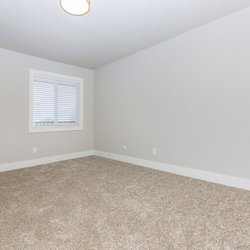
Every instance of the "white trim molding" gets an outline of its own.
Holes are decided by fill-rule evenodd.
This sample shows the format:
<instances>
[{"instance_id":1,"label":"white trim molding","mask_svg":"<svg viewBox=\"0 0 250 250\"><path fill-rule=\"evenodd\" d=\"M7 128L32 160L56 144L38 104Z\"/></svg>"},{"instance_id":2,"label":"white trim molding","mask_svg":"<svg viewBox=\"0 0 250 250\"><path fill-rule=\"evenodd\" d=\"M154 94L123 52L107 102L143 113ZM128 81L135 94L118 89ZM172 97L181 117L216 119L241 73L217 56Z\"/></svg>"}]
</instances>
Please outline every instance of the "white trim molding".
<instances>
[{"instance_id":1,"label":"white trim molding","mask_svg":"<svg viewBox=\"0 0 250 250\"><path fill-rule=\"evenodd\" d=\"M195 169L186 167L182 167L174 165L142 159L123 155L116 154L100 151L89 150L85 151L79 152L47 157L34 159L30 160L0 164L0 172L8 171L18 169L31 167L50 163L80 158L94 155L109 159L115 160L132 164L153 169L160 170L166 172L197 179L211 182L241 189L250 190L250 179L243 178L225 175L212 172Z\"/></svg>"},{"instance_id":2,"label":"white trim molding","mask_svg":"<svg viewBox=\"0 0 250 250\"><path fill-rule=\"evenodd\" d=\"M62 161L80 158L94 155L94 150L87 150L89 151L85 151L79 152L66 154L53 156L46 157L23 161L0 164L0 172L3 172L18 169L31 167L45 164Z\"/></svg>"},{"instance_id":3,"label":"white trim molding","mask_svg":"<svg viewBox=\"0 0 250 250\"><path fill-rule=\"evenodd\" d=\"M95 155L105 158L115 160L132 164L162 171L180 175L197 179L211 182L241 189L250 190L250 179L243 178L225 175L212 172L195 169L173 165L168 164L159 162L151 161L133 157L116 154L100 151L95 151Z\"/></svg>"}]
</instances>

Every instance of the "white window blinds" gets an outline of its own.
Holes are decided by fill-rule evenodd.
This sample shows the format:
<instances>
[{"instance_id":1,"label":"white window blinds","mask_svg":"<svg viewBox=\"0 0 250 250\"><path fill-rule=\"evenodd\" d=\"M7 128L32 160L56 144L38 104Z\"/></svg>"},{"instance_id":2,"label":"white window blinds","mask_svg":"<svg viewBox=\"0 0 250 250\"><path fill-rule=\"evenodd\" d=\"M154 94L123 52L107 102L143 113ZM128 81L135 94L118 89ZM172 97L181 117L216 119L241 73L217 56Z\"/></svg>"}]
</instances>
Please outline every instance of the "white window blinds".
<instances>
[{"instance_id":1,"label":"white window blinds","mask_svg":"<svg viewBox=\"0 0 250 250\"><path fill-rule=\"evenodd\" d=\"M81 124L82 94L81 96L82 88L82 79L69 77L45 72L39 72L32 70L31 75L32 115L32 127L34 130L38 129L39 131L49 129L56 130L58 127L61 130L79 128L83 125Z\"/></svg>"}]
</instances>

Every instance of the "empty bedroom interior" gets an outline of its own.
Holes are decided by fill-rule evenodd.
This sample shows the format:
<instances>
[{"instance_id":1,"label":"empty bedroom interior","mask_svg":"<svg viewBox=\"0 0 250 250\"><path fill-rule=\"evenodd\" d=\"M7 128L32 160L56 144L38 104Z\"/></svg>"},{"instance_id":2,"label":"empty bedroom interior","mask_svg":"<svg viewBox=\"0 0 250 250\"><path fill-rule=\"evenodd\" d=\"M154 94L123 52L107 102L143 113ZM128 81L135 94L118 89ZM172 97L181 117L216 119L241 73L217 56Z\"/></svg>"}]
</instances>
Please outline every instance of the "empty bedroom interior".
<instances>
[{"instance_id":1,"label":"empty bedroom interior","mask_svg":"<svg viewBox=\"0 0 250 250\"><path fill-rule=\"evenodd\" d=\"M0 249L214 249L250 249L250 33L250 0L197 1L193 0L179 1L126 1L74 0L73 3L84 2L82 14L71 7L70 0L54 1L24 1L20 3L12 0L0 3L0 217Z\"/></svg>"}]
</instances>

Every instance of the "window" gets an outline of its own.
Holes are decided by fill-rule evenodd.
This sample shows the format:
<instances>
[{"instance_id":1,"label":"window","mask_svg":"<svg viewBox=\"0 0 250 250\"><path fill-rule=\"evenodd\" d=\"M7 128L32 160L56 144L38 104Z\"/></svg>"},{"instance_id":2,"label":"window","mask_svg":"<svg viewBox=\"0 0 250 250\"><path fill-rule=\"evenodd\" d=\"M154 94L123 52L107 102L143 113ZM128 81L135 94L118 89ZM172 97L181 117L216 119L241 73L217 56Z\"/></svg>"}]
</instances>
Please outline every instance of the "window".
<instances>
[{"instance_id":1,"label":"window","mask_svg":"<svg viewBox=\"0 0 250 250\"><path fill-rule=\"evenodd\" d=\"M30 124L29 128L30 132L46 132L53 131L76 130L82 129L83 88L83 80L79 78L40 71L34 70L30 70Z\"/></svg>"}]
</instances>

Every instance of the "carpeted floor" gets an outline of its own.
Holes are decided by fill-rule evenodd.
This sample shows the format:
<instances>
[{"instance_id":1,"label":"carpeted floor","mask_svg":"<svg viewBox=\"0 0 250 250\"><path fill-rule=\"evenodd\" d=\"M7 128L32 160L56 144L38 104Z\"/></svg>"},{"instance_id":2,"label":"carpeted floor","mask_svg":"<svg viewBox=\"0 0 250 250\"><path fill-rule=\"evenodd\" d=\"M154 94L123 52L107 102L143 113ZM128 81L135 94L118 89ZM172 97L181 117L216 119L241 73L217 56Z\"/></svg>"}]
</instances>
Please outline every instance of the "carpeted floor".
<instances>
[{"instance_id":1,"label":"carpeted floor","mask_svg":"<svg viewBox=\"0 0 250 250\"><path fill-rule=\"evenodd\" d=\"M24 249L28 250L73 249L89 250L96 249L112 250L127 249L137 250L186 249L203 249L220 250L250 249L250 192L192 179L97 157L87 157L80 159L45 165L38 167L0 173L0 250L7 250Z\"/></svg>"}]
</instances>

